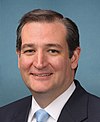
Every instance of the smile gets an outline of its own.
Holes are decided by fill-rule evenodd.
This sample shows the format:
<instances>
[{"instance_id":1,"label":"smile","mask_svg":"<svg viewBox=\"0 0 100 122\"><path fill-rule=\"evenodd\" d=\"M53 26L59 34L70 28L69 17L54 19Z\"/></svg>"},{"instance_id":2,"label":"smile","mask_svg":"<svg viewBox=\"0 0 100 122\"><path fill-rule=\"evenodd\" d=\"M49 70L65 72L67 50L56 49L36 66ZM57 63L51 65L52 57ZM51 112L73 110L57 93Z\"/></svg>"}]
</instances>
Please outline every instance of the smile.
<instances>
[{"instance_id":1,"label":"smile","mask_svg":"<svg viewBox=\"0 0 100 122\"><path fill-rule=\"evenodd\" d=\"M50 76L54 73L43 73L43 74L31 73L31 75L41 77Z\"/></svg>"}]
</instances>

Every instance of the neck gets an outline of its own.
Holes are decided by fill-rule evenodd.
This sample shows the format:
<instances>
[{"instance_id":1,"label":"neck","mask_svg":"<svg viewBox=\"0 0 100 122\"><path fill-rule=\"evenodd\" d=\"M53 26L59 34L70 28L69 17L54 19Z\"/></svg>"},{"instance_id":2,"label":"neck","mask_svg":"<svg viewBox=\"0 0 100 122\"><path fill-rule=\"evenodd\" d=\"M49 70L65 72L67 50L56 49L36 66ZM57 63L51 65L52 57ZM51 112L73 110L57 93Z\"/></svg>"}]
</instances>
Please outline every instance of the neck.
<instances>
[{"instance_id":1,"label":"neck","mask_svg":"<svg viewBox=\"0 0 100 122\"><path fill-rule=\"evenodd\" d=\"M44 108L48 106L55 98L52 98L54 97L46 94L44 96L43 92L42 94L40 93L39 92L37 96L35 93L34 97L37 102L41 108Z\"/></svg>"},{"instance_id":2,"label":"neck","mask_svg":"<svg viewBox=\"0 0 100 122\"><path fill-rule=\"evenodd\" d=\"M32 94L40 107L43 108L47 107L50 103L51 103L59 96L68 89L71 84L71 82L67 87L67 89L65 86L65 89L60 89L60 92L58 88L58 91L57 88L55 92L55 90L51 90L53 91L49 93L50 92L44 92L46 93L41 92L43 93L39 92L33 92Z\"/></svg>"}]
</instances>

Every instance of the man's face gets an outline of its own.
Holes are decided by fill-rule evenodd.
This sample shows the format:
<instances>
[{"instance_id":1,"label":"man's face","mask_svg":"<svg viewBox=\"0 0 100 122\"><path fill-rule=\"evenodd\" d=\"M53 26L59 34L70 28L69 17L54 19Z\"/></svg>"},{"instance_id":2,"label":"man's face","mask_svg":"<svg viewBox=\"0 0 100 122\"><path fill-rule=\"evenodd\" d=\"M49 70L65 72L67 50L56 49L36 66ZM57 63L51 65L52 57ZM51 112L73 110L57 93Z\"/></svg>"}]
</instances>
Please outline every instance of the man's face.
<instances>
[{"instance_id":1,"label":"man's face","mask_svg":"<svg viewBox=\"0 0 100 122\"><path fill-rule=\"evenodd\" d=\"M17 52L18 54L18 66L19 68L23 79L28 88L30 89L33 94L36 93L44 93L53 94L51 93L58 95L65 91L69 86L72 83L74 75L74 70L77 66L78 60L77 61L74 61L76 57L78 59L78 54L71 59L69 59L68 45L67 44L66 39L66 35L67 33L65 28L63 24L61 23L56 22L50 23L45 23L33 22L31 23L27 23L22 29L21 35L22 41L21 52Z\"/></svg>"}]
</instances>

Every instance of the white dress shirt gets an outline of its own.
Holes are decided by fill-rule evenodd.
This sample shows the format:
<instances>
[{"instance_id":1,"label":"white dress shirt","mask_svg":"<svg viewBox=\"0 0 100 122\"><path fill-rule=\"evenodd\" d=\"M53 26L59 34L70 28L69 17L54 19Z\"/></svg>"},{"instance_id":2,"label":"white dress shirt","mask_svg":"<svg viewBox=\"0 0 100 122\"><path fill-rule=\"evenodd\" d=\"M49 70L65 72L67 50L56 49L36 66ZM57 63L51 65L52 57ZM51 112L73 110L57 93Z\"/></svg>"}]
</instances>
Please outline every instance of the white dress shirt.
<instances>
[{"instance_id":1,"label":"white dress shirt","mask_svg":"<svg viewBox=\"0 0 100 122\"><path fill-rule=\"evenodd\" d=\"M45 111L47 111L48 112L50 116L47 122L57 122L58 119L62 109L63 109L63 108L65 104L68 100L74 91L76 87L75 86L74 81L67 90L62 94L58 97L51 103L45 108L44 107ZM33 96L32 98L32 106L31 106L28 118L28 122L36 122L35 115L34 117L35 112L39 109L41 109L41 108L35 100Z\"/></svg>"}]
</instances>

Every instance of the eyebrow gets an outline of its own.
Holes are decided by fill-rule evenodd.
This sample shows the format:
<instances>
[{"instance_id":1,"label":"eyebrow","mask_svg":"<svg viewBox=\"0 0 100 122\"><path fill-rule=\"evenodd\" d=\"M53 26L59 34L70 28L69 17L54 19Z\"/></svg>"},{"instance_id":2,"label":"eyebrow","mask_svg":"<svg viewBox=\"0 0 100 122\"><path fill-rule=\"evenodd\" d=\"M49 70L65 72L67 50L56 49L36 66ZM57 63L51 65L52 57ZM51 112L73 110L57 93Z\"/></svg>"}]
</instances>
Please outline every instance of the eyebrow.
<instances>
[{"instance_id":1,"label":"eyebrow","mask_svg":"<svg viewBox=\"0 0 100 122\"><path fill-rule=\"evenodd\" d=\"M52 47L61 48L62 49L63 48L60 44L56 43L52 44L52 43L48 44L45 44L45 47ZM28 44L24 44L21 49L28 48L32 48L36 46L32 43Z\"/></svg>"},{"instance_id":2,"label":"eyebrow","mask_svg":"<svg viewBox=\"0 0 100 122\"><path fill-rule=\"evenodd\" d=\"M24 44L21 49L28 48L29 47L30 48L34 47L34 44L30 44L32 43L28 44Z\"/></svg>"},{"instance_id":3,"label":"eyebrow","mask_svg":"<svg viewBox=\"0 0 100 122\"><path fill-rule=\"evenodd\" d=\"M52 44L46 44L46 47L51 47L62 48L60 49L64 48L59 44L56 43Z\"/></svg>"}]
</instances>

